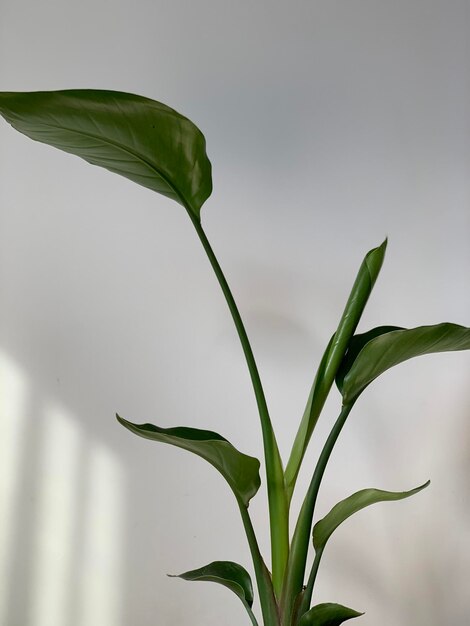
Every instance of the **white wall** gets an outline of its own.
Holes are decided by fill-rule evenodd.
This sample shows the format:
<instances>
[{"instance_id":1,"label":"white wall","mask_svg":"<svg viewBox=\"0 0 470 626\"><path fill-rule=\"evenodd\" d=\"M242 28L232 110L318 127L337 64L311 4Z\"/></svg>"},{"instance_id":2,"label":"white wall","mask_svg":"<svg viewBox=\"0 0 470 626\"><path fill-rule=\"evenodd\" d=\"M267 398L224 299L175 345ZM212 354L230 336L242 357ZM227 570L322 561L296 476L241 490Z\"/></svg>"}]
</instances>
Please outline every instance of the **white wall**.
<instances>
[{"instance_id":1,"label":"white wall","mask_svg":"<svg viewBox=\"0 0 470 626\"><path fill-rule=\"evenodd\" d=\"M203 210L203 222L238 300L258 359L282 453L286 459L320 355L336 324L363 254L389 235L388 257L360 329L387 323L408 326L445 321L470 324L469 268L470 4L463 0L238 2L214 1L3 0L0 9L0 89L33 90L91 87L135 92L163 101L193 119L205 133L214 173L214 193ZM164 198L53 149L34 143L0 124L0 345L1 399L0 446L0 622L1 626L132 626L247 623L241 604L221 587L185 583L164 577L222 558L251 564L233 498L211 467L185 453L133 437L114 422L115 410L135 421L152 421L163 426L188 425L217 430L248 454L261 455L260 434L249 380L225 303L184 210ZM317 601L337 601L366 612L362 626L464 624L468 613L467 582L470 576L470 498L469 355L462 353L420 358L386 374L367 391L348 423L325 478L319 513L357 489L372 486L400 491L432 478L432 487L412 500L369 509L348 522L330 543L318 581ZM305 487L318 449L339 405L335 391L301 476L300 487ZM268 548L265 494L257 496L251 508L264 552Z\"/></svg>"}]
</instances>

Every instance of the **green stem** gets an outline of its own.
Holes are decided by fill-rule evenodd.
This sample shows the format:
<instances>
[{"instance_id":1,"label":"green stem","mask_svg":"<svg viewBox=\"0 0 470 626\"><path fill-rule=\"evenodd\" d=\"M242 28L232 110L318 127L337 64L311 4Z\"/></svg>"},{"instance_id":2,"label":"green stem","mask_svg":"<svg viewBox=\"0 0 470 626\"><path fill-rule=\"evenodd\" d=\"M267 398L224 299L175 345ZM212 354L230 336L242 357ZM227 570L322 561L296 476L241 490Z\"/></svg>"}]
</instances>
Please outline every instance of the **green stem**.
<instances>
[{"instance_id":1,"label":"green stem","mask_svg":"<svg viewBox=\"0 0 470 626\"><path fill-rule=\"evenodd\" d=\"M289 624L296 596L301 591L304 578L314 511L317 497L322 478L328 461L337 439L352 408L353 403L343 407L325 443L317 463L298 518L292 541L287 568L282 597L282 606L283 624Z\"/></svg>"},{"instance_id":2,"label":"green stem","mask_svg":"<svg viewBox=\"0 0 470 626\"><path fill-rule=\"evenodd\" d=\"M259 626L259 625L253 612L249 605L245 604L245 607L247 611L253 626Z\"/></svg>"},{"instance_id":3,"label":"green stem","mask_svg":"<svg viewBox=\"0 0 470 626\"><path fill-rule=\"evenodd\" d=\"M250 516L246 507L241 501L238 501L240 511L251 554L256 578L263 618L264 626L280 626L278 605L275 596L270 575L263 560L252 524Z\"/></svg>"},{"instance_id":4,"label":"green stem","mask_svg":"<svg viewBox=\"0 0 470 626\"><path fill-rule=\"evenodd\" d=\"M290 503L302 461L304 457L309 440L320 415L334 380L338 364L333 364L336 366L331 368L331 355L336 335L333 335L327 347L320 363L308 398L306 407L297 433L294 442L285 472L285 480L288 502Z\"/></svg>"},{"instance_id":5,"label":"green stem","mask_svg":"<svg viewBox=\"0 0 470 626\"><path fill-rule=\"evenodd\" d=\"M238 309L225 277L199 220L188 210L191 219L215 273L226 300L239 336L250 374L259 412L261 423L266 471L271 537L272 577L275 593L279 597L281 591L289 550L288 507L284 479L284 472L277 443L270 419L265 397L254 356Z\"/></svg>"},{"instance_id":6,"label":"green stem","mask_svg":"<svg viewBox=\"0 0 470 626\"><path fill-rule=\"evenodd\" d=\"M308 582L303 594L298 613L299 618L306 612L309 610L310 606L315 582L321 559L323 551L323 548L318 550L315 554L314 560L312 566L309 577Z\"/></svg>"}]
</instances>

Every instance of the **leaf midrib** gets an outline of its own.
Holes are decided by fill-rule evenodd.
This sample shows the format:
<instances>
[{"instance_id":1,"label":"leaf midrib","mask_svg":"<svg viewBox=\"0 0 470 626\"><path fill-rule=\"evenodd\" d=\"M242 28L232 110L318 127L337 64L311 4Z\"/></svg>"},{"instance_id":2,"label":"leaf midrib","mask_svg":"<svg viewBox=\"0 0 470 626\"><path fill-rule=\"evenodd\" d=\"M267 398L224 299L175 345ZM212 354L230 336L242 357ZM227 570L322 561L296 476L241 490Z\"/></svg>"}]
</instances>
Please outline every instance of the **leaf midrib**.
<instances>
[{"instance_id":1,"label":"leaf midrib","mask_svg":"<svg viewBox=\"0 0 470 626\"><path fill-rule=\"evenodd\" d=\"M80 131L63 126L41 122L39 126L47 127L55 129L62 130L73 133L96 140L108 145L112 146L118 150L133 157L145 165L163 179L168 186L181 200L185 208L193 213L183 194L178 190L175 187L161 171L138 153L125 147L121 144L109 139L105 139L92 133Z\"/></svg>"}]
</instances>

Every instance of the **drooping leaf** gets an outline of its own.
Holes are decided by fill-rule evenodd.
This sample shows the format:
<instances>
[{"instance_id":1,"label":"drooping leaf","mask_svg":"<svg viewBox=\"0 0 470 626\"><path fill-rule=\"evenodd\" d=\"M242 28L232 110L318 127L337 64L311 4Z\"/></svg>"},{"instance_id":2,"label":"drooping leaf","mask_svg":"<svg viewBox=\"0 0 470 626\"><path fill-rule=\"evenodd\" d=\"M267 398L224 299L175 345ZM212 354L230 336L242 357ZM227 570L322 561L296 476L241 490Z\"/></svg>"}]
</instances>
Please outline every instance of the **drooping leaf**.
<instances>
[{"instance_id":1,"label":"drooping leaf","mask_svg":"<svg viewBox=\"0 0 470 626\"><path fill-rule=\"evenodd\" d=\"M183 427L177 427L164 429L151 424L138 425L128 421L117 415L118 421L130 431L142 437L155 441L166 443L190 451L206 460L211 464L222 474L229 484L237 498L246 506L259 489L260 483L260 477L259 473L260 463L258 459L251 457L240 452L222 436L214 432L205 430Z\"/></svg>"},{"instance_id":2,"label":"drooping leaf","mask_svg":"<svg viewBox=\"0 0 470 626\"><path fill-rule=\"evenodd\" d=\"M315 606L305 613L302 616L299 622L299 626L339 626L344 622L350 619L362 616L365 613L362 613L341 605L333 603L323 603Z\"/></svg>"},{"instance_id":3,"label":"drooping leaf","mask_svg":"<svg viewBox=\"0 0 470 626\"><path fill-rule=\"evenodd\" d=\"M470 349L470 328L448 323L442 323L437 325L425 326L409 329L403 329L396 327L380 327L362 335L355 336L351 341L349 349L337 376L337 384L343 396L343 401L346 405L356 399L360 394L373 380L392 367L411 358L422 355L440 352L465 350Z\"/></svg>"},{"instance_id":4,"label":"drooping leaf","mask_svg":"<svg viewBox=\"0 0 470 626\"><path fill-rule=\"evenodd\" d=\"M379 502L388 501L395 501L407 498L417 493L427 487L431 483L428 480L426 483L412 490L403 492L394 492L375 489L365 489L357 492L335 505L325 517L315 524L313 531L313 544L316 551L322 550L333 532L347 519L355 513L366 507Z\"/></svg>"},{"instance_id":5,"label":"drooping leaf","mask_svg":"<svg viewBox=\"0 0 470 626\"><path fill-rule=\"evenodd\" d=\"M238 596L246 608L254 626L258 626L256 620L251 610L253 603L253 589L250 574L240 565L231 561L215 561L203 567L174 576L173 574L169 576L181 578L187 581L206 581L218 583L228 588Z\"/></svg>"},{"instance_id":6,"label":"drooping leaf","mask_svg":"<svg viewBox=\"0 0 470 626\"><path fill-rule=\"evenodd\" d=\"M251 608L253 604L253 589L250 574L240 565L231 561L215 561L205 566L177 575L171 575L169 576L181 578L187 581L208 581L218 583L228 588L232 591L245 603Z\"/></svg>"},{"instance_id":7,"label":"drooping leaf","mask_svg":"<svg viewBox=\"0 0 470 626\"><path fill-rule=\"evenodd\" d=\"M191 211L194 217L199 218L200 208L212 191L211 166L206 154L204 136L192 122L164 104L138 95L114 91L98 90L66 90L46 92L0 92L0 114L18 131L37 141L45 143L82 158L92 164L100 166L175 200Z\"/></svg>"},{"instance_id":8,"label":"drooping leaf","mask_svg":"<svg viewBox=\"0 0 470 626\"><path fill-rule=\"evenodd\" d=\"M300 466L308 444L339 367L360 319L383 263L387 245L387 238L381 245L369 251L366 255L360 267L342 316L337 329L329 343L320 363L294 443L285 474L285 479L288 490L291 496Z\"/></svg>"}]
</instances>

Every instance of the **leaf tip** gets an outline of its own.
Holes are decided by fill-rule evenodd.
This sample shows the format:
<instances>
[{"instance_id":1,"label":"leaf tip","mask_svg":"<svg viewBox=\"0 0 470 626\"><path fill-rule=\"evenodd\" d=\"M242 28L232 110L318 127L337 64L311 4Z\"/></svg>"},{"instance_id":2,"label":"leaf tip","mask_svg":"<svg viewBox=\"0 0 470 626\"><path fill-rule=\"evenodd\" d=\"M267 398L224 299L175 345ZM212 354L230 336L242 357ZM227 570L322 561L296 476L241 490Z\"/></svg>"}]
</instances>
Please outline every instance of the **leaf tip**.
<instances>
[{"instance_id":1,"label":"leaf tip","mask_svg":"<svg viewBox=\"0 0 470 626\"><path fill-rule=\"evenodd\" d=\"M375 247L371 249L370 249L366 256L366 258L368 258L377 254L380 254L382 257L385 252L387 248L388 242L388 236L386 236L382 243Z\"/></svg>"},{"instance_id":2,"label":"leaf tip","mask_svg":"<svg viewBox=\"0 0 470 626\"><path fill-rule=\"evenodd\" d=\"M431 484L431 480L429 478L427 481L415 488L409 491L409 495L413 495L418 493L426 488Z\"/></svg>"},{"instance_id":3,"label":"leaf tip","mask_svg":"<svg viewBox=\"0 0 470 626\"><path fill-rule=\"evenodd\" d=\"M385 237L381 244L371 250L369 254L367 255L368 257L373 256L377 256L380 260L380 265L383 260L388 244L388 237Z\"/></svg>"},{"instance_id":4,"label":"leaf tip","mask_svg":"<svg viewBox=\"0 0 470 626\"><path fill-rule=\"evenodd\" d=\"M358 611L351 609L350 612L350 617L349 619L357 618L362 616L365 615L365 612Z\"/></svg>"},{"instance_id":5,"label":"leaf tip","mask_svg":"<svg viewBox=\"0 0 470 626\"><path fill-rule=\"evenodd\" d=\"M116 414L116 418L117 420L121 425L129 430L131 430L133 426L136 426L133 423L120 416L117 412Z\"/></svg>"}]
</instances>

